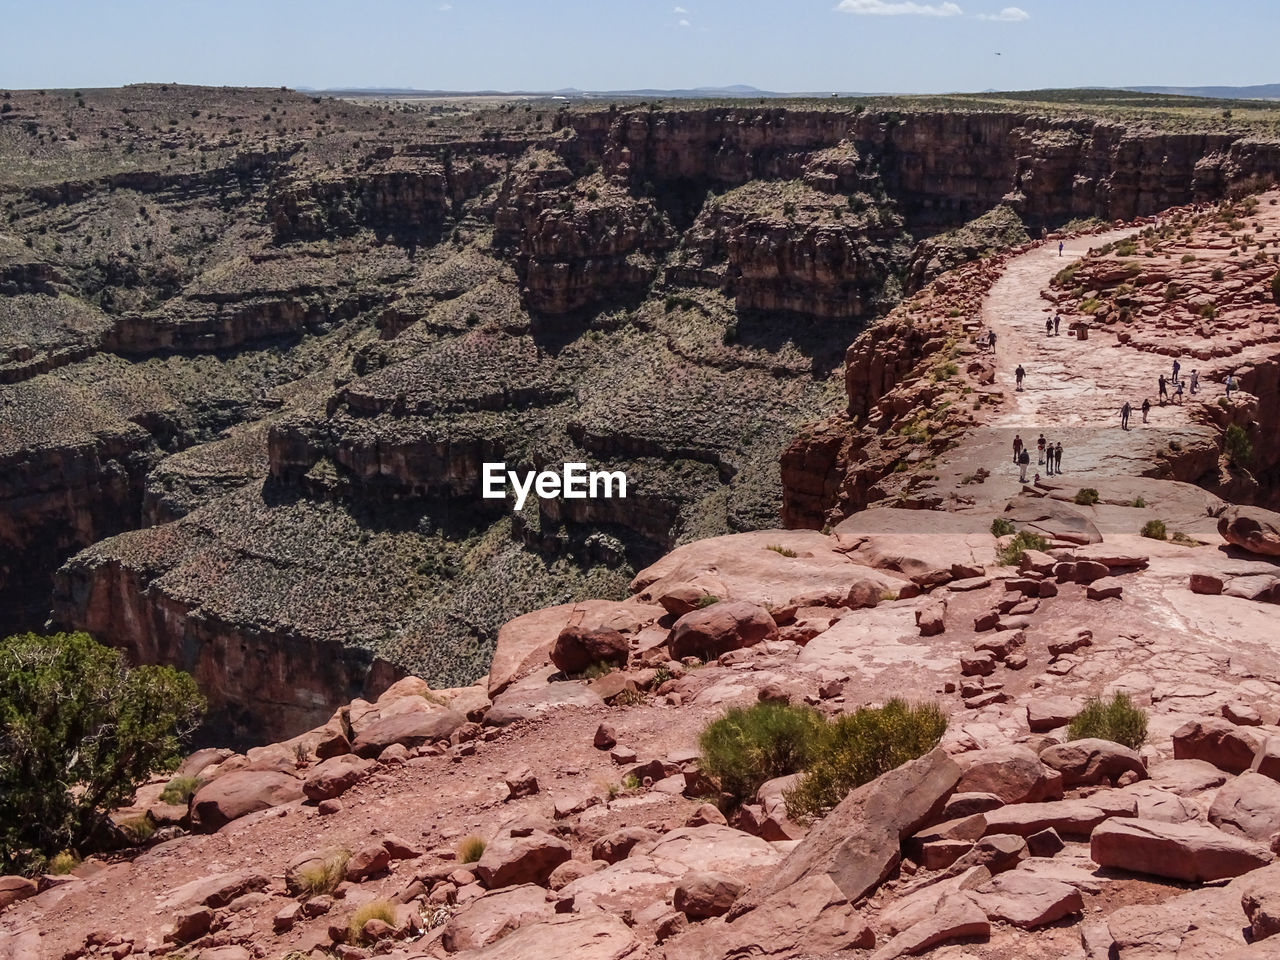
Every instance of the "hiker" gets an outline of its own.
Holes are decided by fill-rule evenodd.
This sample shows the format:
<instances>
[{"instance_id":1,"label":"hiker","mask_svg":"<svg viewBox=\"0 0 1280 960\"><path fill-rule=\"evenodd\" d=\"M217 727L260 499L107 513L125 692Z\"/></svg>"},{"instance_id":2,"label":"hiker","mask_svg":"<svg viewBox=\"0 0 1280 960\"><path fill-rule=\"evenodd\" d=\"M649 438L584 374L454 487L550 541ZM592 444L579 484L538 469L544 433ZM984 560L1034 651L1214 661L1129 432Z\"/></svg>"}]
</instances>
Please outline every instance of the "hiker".
<instances>
[{"instance_id":1,"label":"hiker","mask_svg":"<svg viewBox=\"0 0 1280 960\"><path fill-rule=\"evenodd\" d=\"M1177 381L1174 399L1177 404L1181 405L1183 401L1184 383L1183 381Z\"/></svg>"},{"instance_id":2,"label":"hiker","mask_svg":"<svg viewBox=\"0 0 1280 960\"><path fill-rule=\"evenodd\" d=\"M1190 393L1193 395L1197 393L1199 384L1198 369L1192 369L1190 377Z\"/></svg>"},{"instance_id":3,"label":"hiker","mask_svg":"<svg viewBox=\"0 0 1280 960\"><path fill-rule=\"evenodd\" d=\"M1055 473L1060 474L1062 471L1061 461L1062 461L1063 446L1061 441L1058 441L1055 446L1054 461L1054 467Z\"/></svg>"},{"instance_id":4,"label":"hiker","mask_svg":"<svg viewBox=\"0 0 1280 960\"><path fill-rule=\"evenodd\" d=\"M1013 462L1017 464L1024 445L1020 435L1015 435L1013 442Z\"/></svg>"},{"instance_id":5,"label":"hiker","mask_svg":"<svg viewBox=\"0 0 1280 960\"><path fill-rule=\"evenodd\" d=\"M1020 468L1020 482L1025 483L1027 479L1026 475L1028 467L1030 463L1030 458L1029 451L1023 449L1018 457L1018 464Z\"/></svg>"},{"instance_id":6,"label":"hiker","mask_svg":"<svg viewBox=\"0 0 1280 960\"><path fill-rule=\"evenodd\" d=\"M1145 398L1141 407L1142 413L1142 420L1145 425L1148 421L1148 417L1151 406L1149 398Z\"/></svg>"},{"instance_id":7,"label":"hiker","mask_svg":"<svg viewBox=\"0 0 1280 960\"><path fill-rule=\"evenodd\" d=\"M1046 317L1045 324L1046 336L1052 336L1053 321L1052 317Z\"/></svg>"},{"instance_id":8,"label":"hiker","mask_svg":"<svg viewBox=\"0 0 1280 960\"><path fill-rule=\"evenodd\" d=\"M1126 399L1120 410L1120 414L1122 430L1128 430L1129 428L1128 424L1132 409L1130 404Z\"/></svg>"},{"instance_id":9,"label":"hiker","mask_svg":"<svg viewBox=\"0 0 1280 960\"><path fill-rule=\"evenodd\" d=\"M1061 318L1060 314L1055 314L1053 319L1054 335L1056 336L1060 336L1060 326Z\"/></svg>"},{"instance_id":10,"label":"hiker","mask_svg":"<svg viewBox=\"0 0 1280 960\"><path fill-rule=\"evenodd\" d=\"M1041 433L1038 438L1037 443L1038 456L1037 463L1040 464L1044 462L1046 444L1046 440L1043 433Z\"/></svg>"},{"instance_id":11,"label":"hiker","mask_svg":"<svg viewBox=\"0 0 1280 960\"><path fill-rule=\"evenodd\" d=\"M994 329L989 331L988 340L989 338L989 345L992 351L994 351L996 346L997 335Z\"/></svg>"},{"instance_id":12,"label":"hiker","mask_svg":"<svg viewBox=\"0 0 1280 960\"><path fill-rule=\"evenodd\" d=\"M1165 376L1161 374L1158 380L1158 397L1162 405L1168 400L1167 383Z\"/></svg>"},{"instance_id":13,"label":"hiker","mask_svg":"<svg viewBox=\"0 0 1280 960\"><path fill-rule=\"evenodd\" d=\"M1175 358L1172 363L1172 380L1175 384L1179 383L1179 376L1181 367L1180 362Z\"/></svg>"},{"instance_id":14,"label":"hiker","mask_svg":"<svg viewBox=\"0 0 1280 960\"><path fill-rule=\"evenodd\" d=\"M1237 385L1233 375L1229 373L1226 378L1226 399L1230 400L1231 393L1233 389L1237 389Z\"/></svg>"},{"instance_id":15,"label":"hiker","mask_svg":"<svg viewBox=\"0 0 1280 960\"><path fill-rule=\"evenodd\" d=\"M1022 391L1025 374L1024 368L1019 364L1015 370L1016 386L1017 391Z\"/></svg>"},{"instance_id":16,"label":"hiker","mask_svg":"<svg viewBox=\"0 0 1280 960\"><path fill-rule=\"evenodd\" d=\"M1060 241L1058 245L1058 253L1059 257L1063 257L1064 245L1063 241Z\"/></svg>"},{"instance_id":17,"label":"hiker","mask_svg":"<svg viewBox=\"0 0 1280 960\"><path fill-rule=\"evenodd\" d=\"M1054 476L1054 449L1052 441L1049 441L1046 448L1047 452L1045 457L1046 473L1047 476Z\"/></svg>"}]
</instances>

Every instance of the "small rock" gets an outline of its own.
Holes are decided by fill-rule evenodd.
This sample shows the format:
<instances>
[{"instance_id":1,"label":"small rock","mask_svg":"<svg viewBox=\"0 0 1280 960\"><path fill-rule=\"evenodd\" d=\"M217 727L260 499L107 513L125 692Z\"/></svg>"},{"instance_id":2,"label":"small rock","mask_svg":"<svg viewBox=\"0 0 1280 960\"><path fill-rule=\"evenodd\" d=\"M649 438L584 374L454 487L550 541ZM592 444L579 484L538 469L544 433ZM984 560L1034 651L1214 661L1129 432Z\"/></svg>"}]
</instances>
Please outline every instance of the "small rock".
<instances>
[{"instance_id":1,"label":"small rock","mask_svg":"<svg viewBox=\"0 0 1280 960\"><path fill-rule=\"evenodd\" d=\"M743 882L727 874L707 871L694 871L685 875L677 884L673 899L673 906L692 920L704 919L723 915L730 909L745 886Z\"/></svg>"},{"instance_id":2,"label":"small rock","mask_svg":"<svg viewBox=\"0 0 1280 960\"><path fill-rule=\"evenodd\" d=\"M617 735L616 730L612 724L606 723L601 723L595 733L593 740L593 744L596 749L603 750L611 750L617 745Z\"/></svg>"}]
</instances>

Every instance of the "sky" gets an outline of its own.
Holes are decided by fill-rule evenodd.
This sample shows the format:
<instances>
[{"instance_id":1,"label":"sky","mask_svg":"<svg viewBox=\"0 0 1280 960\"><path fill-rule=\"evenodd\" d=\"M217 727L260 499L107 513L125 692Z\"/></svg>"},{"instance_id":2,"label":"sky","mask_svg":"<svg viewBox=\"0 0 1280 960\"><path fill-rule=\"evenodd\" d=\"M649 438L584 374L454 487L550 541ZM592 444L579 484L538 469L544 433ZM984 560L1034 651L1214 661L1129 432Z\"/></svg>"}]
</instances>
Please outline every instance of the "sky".
<instances>
[{"instance_id":1,"label":"sky","mask_svg":"<svg viewBox=\"0 0 1280 960\"><path fill-rule=\"evenodd\" d=\"M389 87L460 90L668 89L741 83L779 92L881 92L918 93L1124 85L1243 85L1280 82L1273 45L1280 32L1280 1L1260 0L1019 0L1016 7L997 0L456 0L0 0L0 89L93 87L148 82L324 88Z\"/></svg>"}]
</instances>

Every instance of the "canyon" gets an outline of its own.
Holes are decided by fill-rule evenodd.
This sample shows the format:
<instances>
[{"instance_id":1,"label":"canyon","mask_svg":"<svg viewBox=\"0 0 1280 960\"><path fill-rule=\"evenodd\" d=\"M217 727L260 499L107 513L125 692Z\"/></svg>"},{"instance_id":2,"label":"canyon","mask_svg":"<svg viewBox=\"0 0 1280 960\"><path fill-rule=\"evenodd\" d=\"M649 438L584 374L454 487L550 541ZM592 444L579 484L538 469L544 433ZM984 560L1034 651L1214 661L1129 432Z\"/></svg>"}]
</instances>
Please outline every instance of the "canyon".
<instances>
[{"instance_id":1,"label":"canyon","mask_svg":"<svg viewBox=\"0 0 1280 960\"><path fill-rule=\"evenodd\" d=\"M945 391L911 374L964 331L1007 251L1072 220L1122 221L1251 191L1274 175L1280 144L1246 125L1133 121L1076 113L848 104L572 107L519 103L457 113L359 104L285 91L142 86L116 91L13 91L1 123L0 238L0 617L15 630L51 625L88 630L139 659L191 669L212 699L207 741L242 746L284 739L326 720L336 707L414 673L436 686L466 686L488 671L505 624L537 608L590 599L622 600L635 573L684 543L776 526L822 528L882 499L912 507L935 502L915 471L893 476L903 421ZM587 461L635 481L625 500L532 500L518 511L480 496L484 462L534 470ZM1274 445L1255 437L1263 468L1229 492L1243 502L1272 502ZM1198 481L1221 421L1169 462L1169 476ZM1259 358L1241 384L1267 405L1267 366ZM954 403L928 445L964 428Z\"/></svg>"}]
</instances>

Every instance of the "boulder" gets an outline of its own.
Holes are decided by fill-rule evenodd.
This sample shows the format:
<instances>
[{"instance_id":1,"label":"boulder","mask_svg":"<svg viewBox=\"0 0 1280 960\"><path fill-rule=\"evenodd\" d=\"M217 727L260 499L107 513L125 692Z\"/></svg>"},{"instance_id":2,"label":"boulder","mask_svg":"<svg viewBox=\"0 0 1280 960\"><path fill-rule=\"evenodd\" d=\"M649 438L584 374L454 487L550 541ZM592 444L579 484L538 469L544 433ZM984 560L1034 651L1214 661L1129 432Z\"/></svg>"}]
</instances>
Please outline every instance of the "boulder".
<instances>
[{"instance_id":1,"label":"boulder","mask_svg":"<svg viewBox=\"0 0 1280 960\"><path fill-rule=\"evenodd\" d=\"M440 740L447 740L454 731L467 722L466 715L435 704L424 698L417 698L416 702L411 700L412 707L400 708L397 712L380 715L378 719L362 724L352 745L352 751L363 757L375 758L391 744L401 744L410 749Z\"/></svg>"},{"instance_id":2,"label":"boulder","mask_svg":"<svg viewBox=\"0 0 1280 960\"><path fill-rule=\"evenodd\" d=\"M372 843L364 845L352 855L347 863L345 874L346 880L353 883L360 883L370 878L385 873L391 862L391 853L383 843Z\"/></svg>"},{"instance_id":3,"label":"boulder","mask_svg":"<svg viewBox=\"0 0 1280 960\"><path fill-rule=\"evenodd\" d=\"M215 914L211 908L204 906L188 907L175 914L172 924L166 933L165 939L179 945L184 945L205 935L211 928Z\"/></svg>"},{"instance_id":4,"label":"boulder","mask_svg":"<svg viewBox=\"0 0 1280 960\"><path fill-rule=\"evenodd\" d=\"M826 955L839 951L871 948L875 941L874 934L830 877L816 873L780 889L757 903L756 908L720 928L701 931L690 946L702 948L685 951L678 942L666 955L671 958L695 957L720 960L743 957L783 959L800 955Z\"/></svg>"},{"instance_id":5,"label":"boulder","mask_svg":"<svg viewBox=\"0 0 1280 960\"><path fill-rule=\"evenodd\" d=\"M562 863L570 859L572 851L567 843L542 831L535 830L526 837L501 836L489 843L474 870L485 887L491 890L519 884L546 884L553 870Z\"/></svg>"},{"instance_id":6,"label":"boulder","mask_svg":"<svg viewBox=\"0 0 1280 960\"><path fill-rule=\"evenodd\" d=\"M724 653L777 638L777 627L768 610L760 605L743 601L722 601L684 615L674 625L671 636L670 646L672 657L676 659L692 656L707 661L714 660Z\"/></svg>"},{"instance_id":7,"label":"boulder","mask_svg":"<svg viewBox=\"0 0 1280 960\"><path fill-rule=\"evenodd\" d=\"M556 914L553 904L548 902L546 890L537 885L523 884L491 891L459 907L445 925L440 939L446 951L453 952L475 949L493 943L524 925L554 918Z\"/></svg>"},{"instance_id":8,"label":"boulder","mask_svg":"<svg viewBox=\"0 0 1280 960\"><path fill-rule=\"evenodd\" d=\"M1202 820L1203 814L1195 802L1158 787L1146 780L1124 787L1123 792L1134 797L1137 803L1136 816L1141 819L1158 820L1173 823L1178 823Z\"/></svg>"},{"instance_id":9,"label":"boulder","mask_svg":"<svg viewBox=\"0 0 1280 960\"><path fill-rule=\"evenodd\" d=\"M594 665L604 664L621 667L626 667L629 653L628 640L618 631L607 628L584 629L580 626L567 626L558 635L550 653L551 662L560 670L567 674L580 674Z\"/></svg>"},{"instance_id":10,"label":"boulder","mask_svg":"<svg viewBox=\"0 0 1280 960\"><path fill-rule=\"evenodd\" d=\"M173 889L162 900L162 906L206 906L216 909L224 907L245 894L265 889L271 881L264 875L244 872L218 874L199 878Z\"/></svg>"},{"instance_id":11,"label":"boulder","mask_svg":"<svg viewBox=\"0 0 1280 960\"><path fill-rule=\"evenodd\" d=\"M1175 824L1149 820L1127 819L1105 822L1092 832L1090 847L1091 858L1099 865L1189 882L1203 882L1237 876L1270 863L1272 856L1265 846L1230 835L1214 827L1195 823Z\"/></svg>"},{"instance_id":12,"label":"boulder","mask_svg":"<svg viewBox=\"0 0 1280 960\"><path fill-rule=\"evenodd\" d=\"M1172 733L1175 759L1204 760L1223 770L1238 774L1250 769L1256 754L1264 741L1263 736L1250 728L1238 726L1221 717L1209 717L1187 721Z\"/></svg>"},{"instance_id":13,"label":"boulder","mask_svg":"<svg viewBox=\"0 0 1280 960\"><path fill-rule=\"evenodd\" d=\"M870 960L896 960L900 957L921 954L943 943L967 940L987 940L990 936L991 928L989 918L968 893L960 892L946 895L938 903L936 909L927 917L898 934L872 954Z\"/></svg>"},{"instance_id":14,"label":"boulder","mask_svg":"<svg viewBox=\"0 0 1280 960\"><path fill-rule=\"evenodd\" d=\"M1102 600L1122 597L1123 592L1123 582L1117 577L1105 577L1090 584L1086 587L1086 597L1091 600Z\"/></svg>"},{"instance_id":15,"label":"boulder","mask_svg":"<svg viewBox=\"0 0 1280 960\"><path fill-rule=\"evenodd\" d=\"M612 750L617 744L617 732L615 727L609 723L605 722L600 724L595 733L593 739L593 745L596 749L603 750Z\"/></svg>"},{"instance_id":16,"label":"boulder","mask_svg":"<svg viewBox=\"0 0 1280 960\"><path fill-rule=\"evenodd\" d=\"M750 891L745 898L747 909L807 877L828 875L851 902L877 888L900 863L900 843L926 824L935 820L961 777L961 767L941 748L936 748L927 755L907 763L852 791L847 797L810 832L769 877Z\"/></svg>"},{"instance_id":17,"label":"boulder","mask_svg":"<svg viewBox=\"0 0 1280 960\"><path fill-rule=\"evenodd\" d=\"M965 792L957 790L947 802L940 815L944 820L951 820L963 818L988 811L1004 805L1003 801L993 794Z\"/></svg>"},{"instance_id":18,"label":"boulder","mask_svg":"<svg viewBox=\"0 0 1280 960\"><path fill-rule=\"evenodd\" d=\"M1250 765L1251 770L1276 780L1280 782L1280 737L1272 736L1266 736L1261 744L1257 749Z\"/></svg>"},{"instance_id":19,"label":"boulder","mask_svg":"<svg viewBox=\"0 0 1280 960\"><path fill-rule=\"evenodd\" d=\"M304 799L302 780L288 774L266 771L241 770L221 776L199 788L192 798L190 819L194 830L201 832L213 832L230 822L254 812Z\"/></svg>"},{"instance_id":20,"label":"boulder","mask_svg":"<svg viewBox=\"0 0 1280 960\"><path fill-rule=\"evenodd\" d=\"M528 720L559 709L571 707L600 708L605 707L603 699L577 680L525 686L515 686L496 696L483 722L486 726L501 727L522 720Z\"/></svg>"},{"instance_id":21,"label":"boulder","mask_svg":"<svg viewBox=\"0 0 1280 960\"><path fill-rule=\"evenodd\" d=\"M1116 792L1104 792L1085 799L1074 799L1004 806L984 814L987 834L1011 833L1025 838L1050 827L1063 836L1083 838L1088 837L1098 825L1113 817L1135 817L1137 808L1136 798Z\"/></svg>"},{"instance_id":22,"label":"boulder","mask_svg":"<svg viewBox=\"0 0 1280 960\"><path fill-rule=\"evenodd\" d=\"M1226 541L1247 551L1261 556L1280 557L1280 514L1254 506L1240 505L1230 505L1219 515L1218 532Z\"/></svg>"},{"instance_id":23,"label":"boulder","mask_svg":"<svg viewBox=\"0 0 1280 960\"><path fill-rule=\"evenodd\" d=\"M453 955L458 960L529 960L533 958L570 957L574 960L621 960L632 955L637 947L637 942L629 927L619 919L600 913L559 915L547 920L523 925L495 942L483 947L462 951Z\"/></svg>"},{"instance_id":24,"label":"boulder","mask_svg":"<svg viewBox=\"0 0 1280 960\"><path fill-rule=\"evenodd\" d=\"M1063 787L1070 788L1085 785L1113 784L1124 774L1131 773L1139 779L1147 779L1146 768L1139 755L1131 749L1108 740L1093 738L1086 738L1048 747L1040 753L1039 760L1046 766L1061 773Z\"/></svg>"},{"instance_id":25,"label":"boulder","mask_svg":"<svg viewBox=\"0 0 1280 960\"><path fill-rule=\"evenodd\" d=\"M1035 697L1028 702L1026 710L1029 727L1032 732L1046 732L1068 724L1081 710L1083 704L1078 700L1061 696Z\"/></svg>"},{"instance_id":26,"label":"boulder","mask_svg":"<svg viewBox=\"0 0 1280 960\"><path fill-rule=\"evenodd\" d=\"M336 847L332 847L327 849L307 851L292 858L286 865L284 870L286 889L291 896L297 896L307 889L307 876L317 875L326 870L345 875L345 867L350 858L350 851Z\"/></svg>"},{"instance_id":27,"label":"boulder","mask_svg":"<svg viewBox=\"0 0 1280 960\"><path fill-rule=\"evenodd\" d=\"M939 635L945 631L946 601L939 599L931 599L924 602L915 612L915 620L920 636L927 637Z\"/></svg>"},{"instance_id":28,"label":"boulder","mask_svg":"<svg viewBox=\"0 0 1280 960\"><path fill-rule=\"evenodd\" d=\"M1207 761L1196 759L1166 761L1152 765L1149 769L1152 784L1181 796L1191 796L1222 785L1230 775Z\"/></svg>"},{"instance_id":29,"label":"boulder","mask_svg":"<svg viewBox=\"0 0 1280 960\"><path fill-rule=\"evenodd\" d=\"M351 754L344 754L325 760L312 770L303 783L302 790L307 799L317 803L321 801L338 797L369 775L376 765L374 761Z\"/></svg>"},{"instance_id":30,"label":"boulder","mask_svg":"<svg viewBox=\"0 0 1280 960\"><path fill-rule=\"evenodd\" d=\"M1004 513L1005 518L1012 522L1017 529L1041 535L1049 539L1078 544L1100 543L1103 539L1096 527L1084 514L1058 501L1045 498L1019 496L1010 501Z\"/></svg>"},{"instance_id":31,"label":"boulder","mask_svg":"<svg viewBox=\"0 0 1280 960\"><path fill-rule=\"evenodd\" d=\"M1209 810L1209 821L1224 832L1265 843L1280 832L1280 783L1258 773L1246 772L1229 781L1217 791Z\"/></svg>"},{"instance_id":32,"label":"boulder","mask_svg":"<svg viewBox=\"0 0 1280 960\"><path fill-rule=\"evenodd\" d=\"M506 776L505 783L509 792L509 799L518 799L534 795L539 792L539 785L536 777L530 768L524 765Z\"/></svg>"},{"instance_id":33,"label":"boulder","mask_svg":"<svg viewBox=\"0 0 1280 960\"><path fill-rule=\"evenodd\" d=\"M625 859L637 845L657 842L660 834L642 827L635 826L622 828L600 838L592 845L592 858L611 864Z\"/></svg>"},{"instance_id":34,"label":"boulder","mask_svg":"<svg viewBox=\"0 0 1280 960\"><path fill-rule=\"evenodd\" d=\"M13 875L0 876L0 911L17 902L35 896L39 889L35 882L24 877Z\"/></svg>"},{"instance_id":35,"label":"boulder","mask_svg":"<svg viewBox=\"0 0 1280 960\"><path fill-rule=\"evenodd\" d=\"M1247 875L1241 882L1241 905L1249 920L1252 938L1256 942L1280 935L1280 865L1273 865Z\"/></svg>"},{"instance_id":36,"label":"boulder","mask_svg":"<svg viewBox=\"0 0 1280 960\"><path fill-rule=\"evenodd\" d=\"M697 920L721 916L728 912L745 886L743 881L723 873L708 871L691 871L677 883L673 898L673 905L676 910L683 913L691 920Z\"/></svg>"},{"instance_id":37,"label":"boulder","mask_svg":"<svg viewBox=\"0 0 1280 960\"><path fill-rule=\"evenodd\" d=\"M964 771L956 788L958 792L975 792L993 794L1007 804L1043 801L1062 798L1063 780L1043 764L1033 751L1019 743L960 754L954 757Z\"/></svg>"},{"instance_id":38,"label":"boulder","mask_svg":"<svg viewBox=\"0 0 1280 960\"><path fill-rule=\"evenodd\" d=\"M1033 929L1083 911L1083 900L1078 889L1068 883L1015 870L999 874L972 892L973 898L990 919L999 920L1024 929Z\"/></svg>"}]
</instances>

